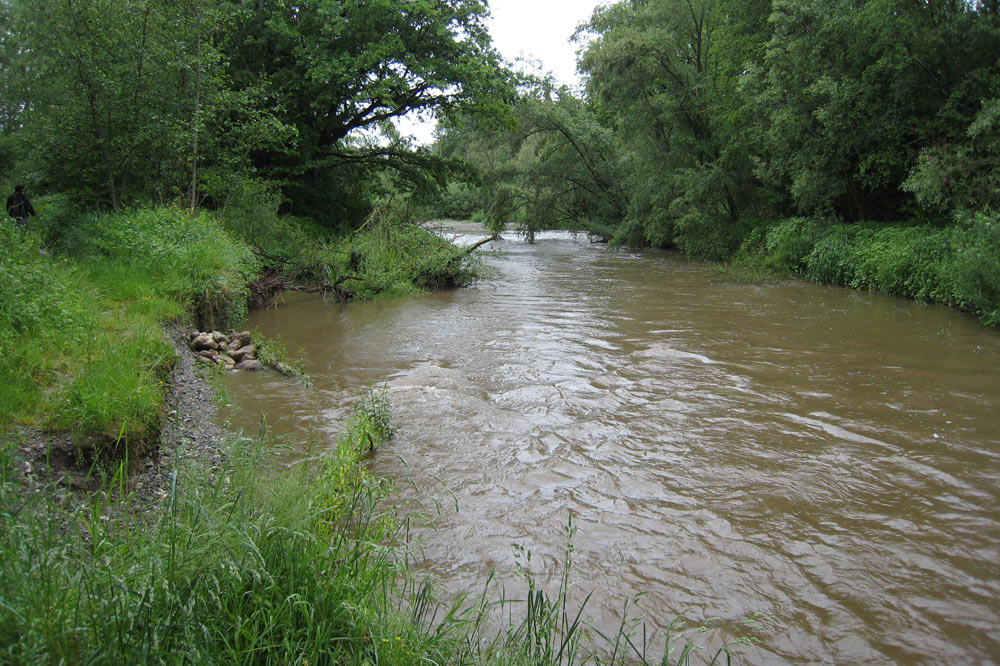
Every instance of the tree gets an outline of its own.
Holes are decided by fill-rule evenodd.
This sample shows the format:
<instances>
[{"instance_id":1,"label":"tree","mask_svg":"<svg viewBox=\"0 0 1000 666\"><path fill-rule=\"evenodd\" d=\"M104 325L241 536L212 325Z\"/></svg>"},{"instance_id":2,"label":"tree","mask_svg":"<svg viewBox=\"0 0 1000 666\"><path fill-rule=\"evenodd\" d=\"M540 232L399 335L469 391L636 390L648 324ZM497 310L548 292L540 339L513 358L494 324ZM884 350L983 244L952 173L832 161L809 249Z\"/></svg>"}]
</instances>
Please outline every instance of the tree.
<instances>
[{"instance_id":1,"label":"tree","mask_svg":"<svg viewBox=\"0 0 1000 666\"><path fill-rule=\"evenodd\" d=\"M997 54L1000 50L996 17L975 11L963 0L897 2L893 0L776 0L770 20L773 30L763 65L753 71L754 98L769 119L765 151L758 173L770 183L789 192L798 210L807 214L835 214L849 220L872 219L891 220L905 216L913 201L901 187L922 148L957 138L978 111L983 98L995 96L1000 82Z\"/></svg>"},{"instance_id":2,"label":"tree","mask_svg":"<svg viewBox=\"0 0 1000 666\"><path fill-rule=\"evenodd\" d=\"M205 150L197 141L212 113L221 114L232 100L225 79L224 49L227 15L223 8L198 0L164 3L153 0L134 0L125 4L114 0L55 0L43 4L18 0L12 2L19 37L27 47L19 55L20 66L29 71L34 84L24 100L24 144L32 147L34 160L50 187L75 193L82 201L116 208L132 198L175 198L190 187L189 197L196 197L198 160Z\"/></svg>"},{"instance_id":3,"label":"tree","mask_svg":"<svg viewBox=\"0 0 1000 666\"><path fill-rule=\"evenodd\" d=\"M35 83L6 108L18 108L24 145L32 145L35 170L50 188L68 191L84 202L116 208L131 200L153 199L177 201L195 209L208 195L221 205L240 177L279 183L300 211L326 219L348 210L355 212L378 185L377 172L391 166L399 180L431 188L442 182L443 164L427 151L416 150L382 131L390 119L408 113L496 113L510 87L484 27L485 3L472 0L306 0L292 4L281 0L129 0L52 0L45 2L5 0L0 7L14 17L4 42L4 82L7 78L7 44L17 43L15 67L31 73L21 78ZM329 206L340 195L342 206Z\"/></svg>"},{"instance_id":4,"label":"tree","mask_svg":"<svg viewBox=\"0 0 1000 666\"><path fill-rule=\"evenodd\" d=\"M531 237L538 230L548 228L570 228L588 231L608 238L626 211L627 197L621 186L614 133L600 124L588 104L565 87L556 89L551 81L525 82L521 97L514 106L514 123L507 126L476 122L471 118L447 127L438 135L435 148L440 155L463 160L471 167L473 176L463 186L453 183L448 195L459 198L465 208L474 207L489 228L497 232L515 223Z\"/></svg>"},{"instance_id":5,"label":"tree","mask_svg":"<svg viewBox=\"0 0 1000 666\"><path fill-rule=\"evenodd\" d=\"M443 116L499 112L514 91L485 28L486 4L478 0L413 0L403 3L392 0L305 0L296 3L262 0L244 14L237 32L233 72L237 88L263 82L279 101L278 116L296 130L297 140L280 151L257 151L252 161L266 176L288 183L287 191L298 211L328 217L327 207L338 205L329 186L347 176L364 178L373 169L392 168L413 173L442 167L430 153L371 140L381 124L406 114L434 113Z\"/></svg>"},{"instance_id":6,"label":"tree","mask_svg":"<svg viewBox=\"0 0 1000 666\"><path fill-rule=\"evenodd\" d=\"M746 62L754 57L768 3L713 0L636 0L599 8L579 35L590 38L579 63L587 78L587 92L600 115L612 122L619 136L630 198L629 214L618 236L633 242L641 240L665 247L679 242L689 253L709 257L724 256L731 249L743 218L756 212L758 183L754 177L745 126L746 110L738 89Z\"/></svg>"},{"instance_id":7,"label":"tree","mask_svg":"<svg viewBox=\"0 0 1000 666\"><path fill-rule=\"evenodd\" d=\"M916 165L903 185L904 189L913 193L920 204L936 211L972 211L985 210L1000 211L1000 97L984 101L981 109L960 140L923 149L919 154Z\"/></svg>"}]
</instances>

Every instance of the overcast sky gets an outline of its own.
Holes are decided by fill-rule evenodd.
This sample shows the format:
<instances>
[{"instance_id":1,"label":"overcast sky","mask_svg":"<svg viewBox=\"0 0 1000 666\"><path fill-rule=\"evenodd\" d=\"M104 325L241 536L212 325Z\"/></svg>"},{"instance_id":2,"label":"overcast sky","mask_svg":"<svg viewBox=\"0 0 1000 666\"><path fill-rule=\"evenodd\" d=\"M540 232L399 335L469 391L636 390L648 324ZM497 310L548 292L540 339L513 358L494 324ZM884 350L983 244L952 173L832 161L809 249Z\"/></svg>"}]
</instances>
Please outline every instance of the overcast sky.
<instances>
[{"instance_id":1,"label":"overcast sky","mask_svg":"<svg viewBox=\"0 0 1000 666\"><path fill-rule=\"evenodd\" d=\"M595 6L599 5L601 0L489 0L492 17L489 27L495 46L506 59L513 60L523 55L543 62L543 71L552 71L561 83L576 84L575 61L575 51L578 45L568 42L579 24L589 19Z\"/></svg>"},{"instance_id":2,"label":"overcast sky","mask_svg":"<svg viewBox=\"0 0 1000 666\"><path fill-rule=\"evenodd\" d=\"M552 72L559 82L574 85L578 84L575 68L575 53L577 46L569 41L577 26L590 18L594 7L608 0L488 0L492 17L488 25L496 48L506 60L513 61L522 58L532 61L540 61L540 73ZM430 142L433 128L432 124L407 122L405 118L400 127L404 133L416 135L421 142Z\"/></svg>"}]
</instances>

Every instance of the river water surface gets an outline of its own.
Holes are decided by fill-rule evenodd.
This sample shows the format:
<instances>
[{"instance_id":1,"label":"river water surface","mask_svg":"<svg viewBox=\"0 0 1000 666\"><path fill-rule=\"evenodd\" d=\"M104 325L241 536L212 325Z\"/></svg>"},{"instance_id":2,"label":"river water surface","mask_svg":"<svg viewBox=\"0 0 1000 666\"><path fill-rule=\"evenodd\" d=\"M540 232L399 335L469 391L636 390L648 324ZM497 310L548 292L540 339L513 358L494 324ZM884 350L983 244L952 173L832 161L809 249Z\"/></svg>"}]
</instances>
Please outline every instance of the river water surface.
<instances>
[{"instance_id":1,"label":"river water surface","mask_svg":"<svg viewBox=\"0 0 1000 666\"><path fill-rule=\"evenodd\" d=\"M412 525L426 557L424 568L448 591L479 591L491 569L510 581L521 558L513 543L533 553L529 568L545 583L557 577L566 555L568 517L573 516L574 600L593 590L584 617L602 629L615 628L625 599L640 596L633 607L656 629L684 610L695 620L716 616L727 630L754 613L769 613L759 646L745 651L747 663L1000 663L1000 334L979 327L970 315L899 299L795 282L755 285L733 284L670 253L617 253L570 235L550 233L531 245L512 236L491 244L493 279L469 289L414 298L344 306L309 295L287 294L276 308L254 313L252 325L304 354L312 389L272 373L238 373L225 380L237 409L224 410L221 417L253 429L264 412L276 430L300 442L307 431L334 438L362 387L387 385L399 434L372 459L376 473L397 480L399 502L421 502L430 518Z\"/></svg>"}]
</instances>

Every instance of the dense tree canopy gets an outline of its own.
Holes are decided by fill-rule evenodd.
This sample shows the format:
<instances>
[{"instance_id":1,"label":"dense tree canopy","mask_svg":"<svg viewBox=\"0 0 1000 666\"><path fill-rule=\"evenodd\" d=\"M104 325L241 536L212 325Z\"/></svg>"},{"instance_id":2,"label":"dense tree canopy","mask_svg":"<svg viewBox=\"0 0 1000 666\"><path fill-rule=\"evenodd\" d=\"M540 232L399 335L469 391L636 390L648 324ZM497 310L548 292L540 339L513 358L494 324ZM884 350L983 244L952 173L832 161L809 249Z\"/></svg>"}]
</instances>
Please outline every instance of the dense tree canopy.
<instances>
[{"instance_id":1,"label":"dense tree canopy","mask_svg":"<svg viewBox=\"0 0 1000 666\"><path fill-rule=\"evenodd\" d=\"M948 220L955 211L997 206L1000 63L1000 17L996 2L865 0L626 0L599 7L576 35L583 46L578 64L587 84L582 98L528 94L517 110L522 126L504 139L520 160L483 180L509 200L509 185L520 181L519 198L525 201L548 201L559 177L583 183L595 193L610 173L617 182L615 195L598 197L601 204L586 203L576 225L626 242L678 247L690 256L721 258L733 253L753 227L792 215L805 215L822 223L867 221L879 223L926 219ZM551 119L567 116L573 117L548 139L549 149L523 153L524 140ZM545 207L521 207L509 219L538 227L558 223L562 216ZM451 131L450 142L476 142L474 127ZM586 170L586 164L601 164L602 174Z\"/></svg>"},{"instance_id":2,"label":"dense tree canopy","mask_svg":"<svg viewBox=\"0 0 1000 666\"><path fill-rule=\"evenodd\" d=\"M24 153L17 166L51 188L71 192L93 204L115 207L136 199L182 200L196 207L206 194L223 197L236 175L279 184L291 201L319 217L329 218L364 202L375 173L389 167L413 182L424 182L441 162L397 140L379 139L386 122L409 113L473 116L500 112L511 95L511 85L485 29L486 5L479 0L305 0L293 4L279 0L134 0L124 3L113 0L1 0L0 9L10 20L0 53L0 83L9 95L0 111L4 133L16 132Z\"/></svg>"}]
</instances>

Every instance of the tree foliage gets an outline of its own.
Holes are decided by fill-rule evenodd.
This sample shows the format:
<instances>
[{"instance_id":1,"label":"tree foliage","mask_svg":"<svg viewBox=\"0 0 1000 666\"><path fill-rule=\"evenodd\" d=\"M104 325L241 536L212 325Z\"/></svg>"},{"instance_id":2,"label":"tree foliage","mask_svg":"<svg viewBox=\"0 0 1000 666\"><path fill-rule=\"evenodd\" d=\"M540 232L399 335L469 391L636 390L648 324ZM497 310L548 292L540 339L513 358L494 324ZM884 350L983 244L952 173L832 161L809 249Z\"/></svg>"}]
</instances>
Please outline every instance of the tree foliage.
<instances>
[{"instance_id":1,"label":"tree foliage","mask_svg":"<svg viewBox=\"0 0 1000 666\"><path fill-rule=\"evenodd\" d=\"M179 201L195 209L208 196L220 206L240 178L262 178L279 186L298 212L309 212L325 219L370 208L368 200L378 187L376 175L388 167L410 185L438 186L447 167L427 151L417 150L392 133L390 120L406 114L494 114L503 109L511 88L485 28L486 4L478 0L307 0L290 4L281 0L131 0L125 3L114 0L2 0L0 9L10 20L0 53L0 82L11 94L0 109L3 132L16 131L26 149L17 166L47 188L70 192L93 205L117 208L128 202L146 200Z\"/></svg>"},{"instance_id":2,"label":"tree foliage","mask_svg":"<svg viewBox=\"0 0 1000 666\"><path fill-rule=\"evenodd\" d=\"M440 134L437 147L440 155L463 160L472 165L471 182L476 186L474 195L468 195L467 186L451 189L452 197L465 197L478 208L488 227L498 232L510 224L516 224L532 235L537 229L567 226L599 232L608 220L616 220L623 216L627 200L621 184L614 134L601 124L585 102L575 97L565 88L556 90L550 82L538 82L526 90L514 108L515 125L478 127L472 123L449 127Z\"/></svg>"},{"instance_id":3,"label":"tree foliage","mask_svg":"<svg viewBox=\"0 0 1000 666\"><path fill-rule=\"evenodd\" d=\"M569 93L548 97L530 89L517 108L520 130L493 136L493 153L507 151L501 169L481 161L483 210L498 209L510 218L532 226L564 224L568 211L580 225L622 242L679 248L693 258L727 258L752 230L776 219L805 215L822 228L836 222L885 224L911 219L951 221L959 211L997 207L1000 63L1000 16L995 2L862 0L626 0L598 7L576 36L581 44L578 66L585 79L584 95L571 101ZM573 208L547 205L559 180L581 182L600 196L583 199ZM471 125L447 138L472 147L486 136ZM607 175L615 180L614 193L600 187ZM548 138L532 138L546 126L555 129ZM535 211L519 218L505 209ZM600 173L588 172L587 164L601 164Z\"/></svg>"}]
</instances>

